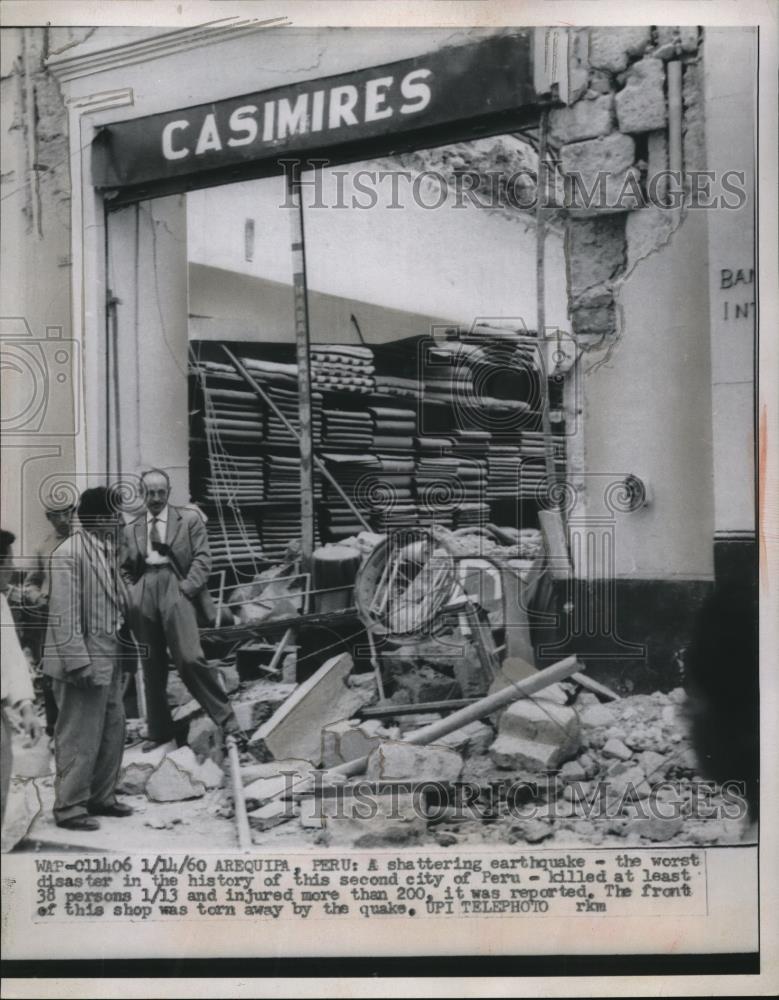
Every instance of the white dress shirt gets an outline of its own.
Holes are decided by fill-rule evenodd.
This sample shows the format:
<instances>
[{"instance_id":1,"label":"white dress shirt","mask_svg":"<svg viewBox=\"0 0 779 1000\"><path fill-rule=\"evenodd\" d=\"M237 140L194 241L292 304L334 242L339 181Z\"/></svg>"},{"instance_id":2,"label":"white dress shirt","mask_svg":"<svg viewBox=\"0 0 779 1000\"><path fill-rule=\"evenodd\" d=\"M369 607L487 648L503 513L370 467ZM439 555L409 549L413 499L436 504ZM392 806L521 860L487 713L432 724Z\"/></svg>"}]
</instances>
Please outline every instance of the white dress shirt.
<instances>
[{"instance_id":1,"label":"white dress shirt","mask_svg":"<svg viewBox=\"0 0 779 1000\"><path fill-rule=\"evenodd\" d=\"M155 518L151 512L147 510L146 526L147 524L147 542L146 565L162 565L170 563L168 557L153 550L151 542L152 524ZM169 509L167 504L156 518L157 522L157 530L161 542L165 542L167 538L168 513Z\"/></svg>"},{"instance_id":2,"label":"white dress shirt","mask_svg":"<svg viewBox=\"0 0 779 1000\"><path fill-rule=\"evenodd\" d=\"M0 672L0 696L3 705L14 706L25 700L33 701L34 695L28 661L21 647L12 613L8 604L4 593L0 593L0 632L2 660L2 668Z\"/></svg>"}]
</instances>

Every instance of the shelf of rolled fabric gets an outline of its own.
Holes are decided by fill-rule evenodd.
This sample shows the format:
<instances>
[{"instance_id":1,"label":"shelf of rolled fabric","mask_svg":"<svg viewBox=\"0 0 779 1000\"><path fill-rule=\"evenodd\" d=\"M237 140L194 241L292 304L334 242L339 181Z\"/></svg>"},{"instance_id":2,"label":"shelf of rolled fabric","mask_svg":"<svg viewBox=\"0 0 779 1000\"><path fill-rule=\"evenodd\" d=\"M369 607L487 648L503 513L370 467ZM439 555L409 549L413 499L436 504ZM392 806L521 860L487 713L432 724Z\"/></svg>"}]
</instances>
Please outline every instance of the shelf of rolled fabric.
<instances>
[{"instance_id":1,"label":"shelf of rolled fabric","mask_svg":"<svg viewBox=\"0 0 779 1000\"><path fill-rule=\"evenodd\" d=\"M206 526L212 561L212 572L219 572L223 570L240 570L250 573L257 563L263 563L267 560L255 523L248 519L209 518Z\"/></svg>"},{"instance_id":2,"label":"shelf of rolled fabric","mask_svg":"<svg viewBox=\"0 0 779 1000\"><path fill-rule=\"evenodd\" d=\"M374 446L373 422L369 413L363 410L346 410L322 409L322 448L353 450L362 452L372 450Z\"/></svg>"},{"instance_id":3,"label":"shelf of rolled fabric","mask_svg":"<svg viewBox=\"0 0 779 1000\"><path fill-rule=\"evenodd\" d=\"M287 501L300 502L300 455L290 455L274 453L266 455L264 466L265 484L265 500L272 503ZM322 483L320 473L315 469L313 473L314 498L319 499L322 495Z\"/></svg>"},{"instance_id":4,"label":"shelf of rolled fabric","mask_svg":"<svg viewBox=\"0 0 779 1000\"><path fill-rule=\"evenodd\" d=\"M343 345L329 345L311 348L311 385L322 391L340 391L362 395L368 395L375 391L374 375L375 371L373 351L369 348Z\"/></svg>"},{"instance_id":5,"label":"shelf of rolled fabric","mask_svg":"<svg viewBox=\"0 0 779 1000\"><path fill-rule=\"evenodd\" d=\"M406 454L412 452L417 426L417 414L415 410L406 408L385 406L370 406L367 410L373 425L374 447L378 453L395 452Z\"/></svg>"}]
</instances>

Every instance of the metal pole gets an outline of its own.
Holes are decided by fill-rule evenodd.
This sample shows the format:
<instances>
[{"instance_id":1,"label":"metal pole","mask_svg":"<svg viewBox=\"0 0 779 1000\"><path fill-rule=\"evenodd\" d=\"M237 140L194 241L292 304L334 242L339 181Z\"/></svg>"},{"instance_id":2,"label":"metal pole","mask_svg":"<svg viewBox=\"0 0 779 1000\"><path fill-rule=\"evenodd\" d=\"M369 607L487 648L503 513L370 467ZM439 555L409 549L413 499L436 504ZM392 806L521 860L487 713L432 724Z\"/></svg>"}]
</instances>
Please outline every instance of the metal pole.
<instances>
[{"instance_id":1,"label":"metal pole","mask_svg":"<svg viewBox=\"0 0 779 1000\"><path fill-rule=\"evenodd\" d=\"M231 735L227 735L225 740L230 766L235 816L240 850L246 854L252 851L252 842L243 790L238 752L235 740Z\"/></svg>"},{"instance_id":2,"label":"metal pole","mask_svg":"<svg viewBox=\"0 0 779 1000\"><path fill-rule=\"evenodd\" d=\"M307 294L302 196L299 180L292 175L288 179L288 189L290 210L295 330L297 360L300 425L299 444L300 453L301 521L301 567L303 572L311 572L314 546L314 476L312 456L310 345L310 335Z\"/></svg>"}]
</instances>

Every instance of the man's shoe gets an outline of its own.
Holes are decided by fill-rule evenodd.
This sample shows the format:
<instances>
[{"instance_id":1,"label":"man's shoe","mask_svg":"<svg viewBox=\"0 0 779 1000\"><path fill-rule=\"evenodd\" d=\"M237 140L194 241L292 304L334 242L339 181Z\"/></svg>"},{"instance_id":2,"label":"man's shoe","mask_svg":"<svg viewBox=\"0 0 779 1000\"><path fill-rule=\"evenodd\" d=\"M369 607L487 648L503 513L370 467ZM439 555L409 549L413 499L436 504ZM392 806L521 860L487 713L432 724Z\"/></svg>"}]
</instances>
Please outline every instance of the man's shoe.
<instances>
[{"instance_id":1,"label":"man's shoe","mask_svg":"<svg viewBox=\"0 0 779 1000\"><path fill-rule=\"evenodd\" d=\"M94 816L105 816L121 818L132 815L134 811L132 807L125 803L117 801L109 805L97 806L88 806L89 813Z\"/></svg>"},{"instance_id":2,"label":"man's shoe","mask_svg":"<svg viewBox=\"0 0 779 1000\"><path fill-rule=\"evenodd\" d=\"M146 739L142 743L140 748L142 753L148 753L170 741L165 740L159 741L158 740Z\"/></svg>"},{"instance_id":3,"label":"man's shoe","mask_svg":"<svg viewBox=\"0 0 779 1000\"><path fill-rule=\"evenodd\" d=\"M56 825L62 828L74 830L93 831L100 829L100 823L96 818L85 814L61 820L56 820Z\"/></svg>"}]
</instances>

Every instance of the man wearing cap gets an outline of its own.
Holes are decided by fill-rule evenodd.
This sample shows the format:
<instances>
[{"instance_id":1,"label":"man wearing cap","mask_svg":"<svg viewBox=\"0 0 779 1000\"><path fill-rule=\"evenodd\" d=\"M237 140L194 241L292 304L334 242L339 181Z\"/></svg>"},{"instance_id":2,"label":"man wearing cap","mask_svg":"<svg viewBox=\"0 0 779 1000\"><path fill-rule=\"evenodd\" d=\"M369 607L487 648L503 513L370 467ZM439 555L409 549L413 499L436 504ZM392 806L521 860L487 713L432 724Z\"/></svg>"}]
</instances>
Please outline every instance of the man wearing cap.
<instances>
[{"instance_id":1,"label":"man wearing cap","mask_svg":"<svg viewBox=\"0 0 779 1000\"><path fill-rule=\"evenodd\" d=\"M50 558L49 619L43 655L43 672L53 679L53 690L59 711L54 734L56 771L54 813L57 824L68 829L95 830L100 826L97 816L123 817L132 814L132 808L117 800L115 793L124 748L125 728L122 683L122 659L126 652L119 637L124 601L116 563L116 540L121 526L105 486L83 491L77 508L82 530L73 533L56 548Z\"/></svg>"},{"instance_id":2,"label":"man wearing cap","mask_svg":"<svg viewBox=\"0 0 779 1000\"><path fill-rule=\"evenodd\" d=\"M175 736L167 694L169 662L168 652L185 686L225 735L233 735L242 746L244 737L216 671L209 668L200 643L198 620L214 621L215 609L206 585L212 564L205 523L200 513L190 507L177 507L169 504L170 482L164 470L152 469L142 475L146 511L124 529L121 566L129 587L129 609L132 628L142 650L148 728L144 751L166 742Z\"/></svg>"}]
</instances>

